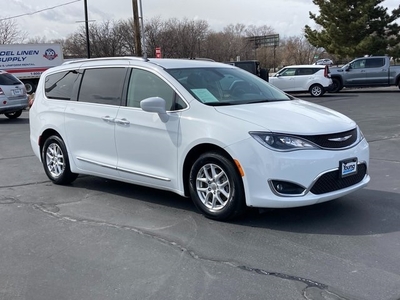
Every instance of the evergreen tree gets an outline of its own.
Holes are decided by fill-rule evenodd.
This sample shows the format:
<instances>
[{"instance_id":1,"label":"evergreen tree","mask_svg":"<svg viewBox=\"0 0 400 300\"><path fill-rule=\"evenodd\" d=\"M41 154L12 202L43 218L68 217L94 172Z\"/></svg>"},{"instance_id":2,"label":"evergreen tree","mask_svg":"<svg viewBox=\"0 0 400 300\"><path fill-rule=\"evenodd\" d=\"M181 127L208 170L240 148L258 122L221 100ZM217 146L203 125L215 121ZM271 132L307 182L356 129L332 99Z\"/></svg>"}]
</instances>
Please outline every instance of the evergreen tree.
<instances>
[{"instance_id":1,"label":"evergreen tree","mask_svg":"<svg viewBox=\"0 0 400 300\"><path fill-rule=\"evenodd\" d=\"M314 20L316 24L320 26L321 30L313 30L309 26L305 26L304 32L307 39L313 46L324 48L327 52L338 56L342 58L347 57L357 57L365 55L383 55L388 54L398 57L398 49L400 42L400 26L395 22L400 16L400 6L389 15L386 8L378 5L385 0L313 0L313 3L319 7L319 16L310 12L310 19Z\"/></svg>"}]
</instances>

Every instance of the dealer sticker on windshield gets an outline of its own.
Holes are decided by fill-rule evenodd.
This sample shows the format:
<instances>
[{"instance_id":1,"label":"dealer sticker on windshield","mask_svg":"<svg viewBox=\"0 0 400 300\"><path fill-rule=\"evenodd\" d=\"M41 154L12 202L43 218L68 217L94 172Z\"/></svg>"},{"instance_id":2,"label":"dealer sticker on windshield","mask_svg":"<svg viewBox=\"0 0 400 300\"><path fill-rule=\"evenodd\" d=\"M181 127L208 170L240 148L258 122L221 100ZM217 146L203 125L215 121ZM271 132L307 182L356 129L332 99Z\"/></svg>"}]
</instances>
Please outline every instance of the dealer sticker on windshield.
<instances>
[{"instance_id":1,"label":"dealer sticker on windshield","mask_svg":"<svg viewBox=\"0 0 400 300\"><path fill-rule=\"evenodd\" d=\"M339 166L340 176L341 178L356 174L357 172L357 158L350 158L352 159L343 160L339 162Z\"/></svg>"}]
</instances>

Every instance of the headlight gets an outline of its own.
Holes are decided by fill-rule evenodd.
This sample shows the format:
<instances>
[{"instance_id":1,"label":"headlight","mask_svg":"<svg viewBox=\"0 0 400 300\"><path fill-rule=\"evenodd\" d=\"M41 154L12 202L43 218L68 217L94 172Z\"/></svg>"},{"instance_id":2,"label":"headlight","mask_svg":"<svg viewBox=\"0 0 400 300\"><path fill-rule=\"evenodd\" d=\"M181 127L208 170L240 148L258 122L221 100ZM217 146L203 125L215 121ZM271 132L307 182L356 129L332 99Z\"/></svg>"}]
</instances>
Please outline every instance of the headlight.
<instances>
[{"instance_id":1,"label":"headlight","mask_svg":"<svg viewBox=\"0 0 400 300\"><path fill-rule=\"evenodd\" d=\"M294 136L283 134L272 133L260 132L250 132L249 134L261 144L266 147L273 150L278 151L290 151L307 149L308 150L314 149L318 149L318 147L310 142L304 139Z\"/></svg>"},{"instance_id":2,"label":"headlight","mask_svg":"<svg viewBox=\"0 0 400 300\"><path fill-rule=\"evenodd\" d=\"M361 141L365 138L360 128L361 127L358 127L359 135L359 141Z\"/></svg>"}]
</instances>

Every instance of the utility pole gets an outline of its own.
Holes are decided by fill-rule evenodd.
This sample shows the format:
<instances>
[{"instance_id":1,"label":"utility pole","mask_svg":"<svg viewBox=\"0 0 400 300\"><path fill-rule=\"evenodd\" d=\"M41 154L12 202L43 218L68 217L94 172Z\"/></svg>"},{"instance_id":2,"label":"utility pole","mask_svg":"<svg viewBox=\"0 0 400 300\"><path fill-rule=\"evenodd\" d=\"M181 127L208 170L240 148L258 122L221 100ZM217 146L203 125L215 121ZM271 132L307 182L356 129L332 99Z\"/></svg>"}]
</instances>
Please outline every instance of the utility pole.
<instances>
[{"instance_id":1,"label":"utility pole","mask_svg":"<svg viewBox=\"0 0 400 300\"><path fill-rule=\"evenodd\" d=\"M87 52L87 58L89 58L91 57L90 52L90 45L89 32L89 28L88 21L89 23L88 17L87 0L84 0L85 16L85 22L86 34Z\"/></svg>"},{"instance_id":2,"label":"utility pole","mask_svg":"<svg viewBox=\"0 0 400 300\"><path fill-rule=\"evenodd\" d=\"M136 52L136 56L142 57L143 56L142 51L141 34L141 30L139 21L139 17L138 0L132 0L133 14L133 29L135 34L134 36Z\"/></svg>"}]
</instances>

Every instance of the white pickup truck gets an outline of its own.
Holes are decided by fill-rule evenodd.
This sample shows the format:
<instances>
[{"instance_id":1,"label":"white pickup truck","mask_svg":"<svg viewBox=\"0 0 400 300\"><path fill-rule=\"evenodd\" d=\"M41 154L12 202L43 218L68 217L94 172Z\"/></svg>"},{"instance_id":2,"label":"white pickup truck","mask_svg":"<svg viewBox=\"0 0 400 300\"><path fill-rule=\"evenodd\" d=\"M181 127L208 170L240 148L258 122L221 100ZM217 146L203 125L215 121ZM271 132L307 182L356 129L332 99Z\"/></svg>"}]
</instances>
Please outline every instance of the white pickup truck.
<instances>
[{"instance_id":1,"label":"white pickup truck","mask_svg":"<svg viewBox=\"0 0 400 300\"><path fill-rule=\"evenodd\" d=\"M0 45L0 69L12 74L24 83L28 93L34 92L41 74L49 68L63 64L63 54L61 44L39 43L37 44L4 44Z\"/></svg>"},{"instance_id":2,"label":"white pickup truck","mask_svg":"<svg viewBox=\"0 0 400 300\"><path fill-rule=\"evenodd\" d=\"M387 56L372 56L370 57L363 57L355 59L349 63L340 68L330 68L331 76L333 82L333 86L330 92L338 92L345 87L367 87L398 86L400 89L400 66L390 65L390 58Z\"/></svg>"}]
</instances>

